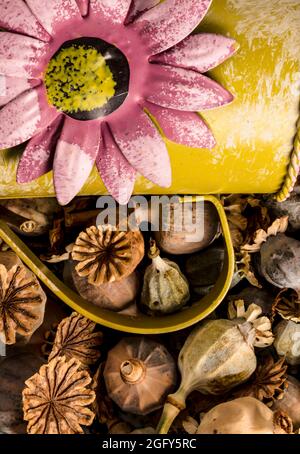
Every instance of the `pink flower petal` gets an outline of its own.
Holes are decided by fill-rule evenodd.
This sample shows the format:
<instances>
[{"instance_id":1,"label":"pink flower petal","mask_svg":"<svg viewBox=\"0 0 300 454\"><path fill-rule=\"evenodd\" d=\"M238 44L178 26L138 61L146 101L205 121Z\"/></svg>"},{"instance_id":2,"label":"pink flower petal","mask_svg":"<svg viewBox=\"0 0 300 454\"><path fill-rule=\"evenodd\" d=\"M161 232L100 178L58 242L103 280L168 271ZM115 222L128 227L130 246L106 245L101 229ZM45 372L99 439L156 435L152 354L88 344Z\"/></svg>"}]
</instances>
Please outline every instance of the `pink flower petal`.
<instances>
[{"instance_id":1,"label":"pink flower petal","mask_svg":"<svg viewBox=\"0 0 300 454\"><path fill-rule=\"evenodd\" d=\"M47 46L46 44L34 38L29 37L8 32L1 32L0 47L0 74L24 78L39 78L41 72L41 68L39 64L39 60L45 51Z\"/></svg>"},{"instance_id":2,"label":"pink flower petal","mask_svg":"<svg viewBox=\"0 0 300 454\"><path fill-rule=\"evenodd\" d=\"M185 38L195 29L205 16L210 6L212 0L166 0L145 13L136 20L135 24L145 38L145 41L149 44L152 54L161 52L173 46Z\"/></svg>"},{"instance_id":3,"label":"pink flower petal","mask_svg":"<svg viewBox=\"0 0 300 454\"><path fill-rule=\"evenodd\" d=\"M100 126L99 121L95 121L81 122L67 117L64 124L63 130L57 145L54 161L54 185L58 201L62 205L68 204L77 194L81 189L89 176L93 167L99 149L100 137Z\"/></svg>"},{"instance_id":4,"label":"pink flower petal","mask_svg":"<svg viewBox=\"0 0 300 454\"><path fill-rule=\"evenodd\" d=\"M49 41L50 38L46 31L44 30L26 5L22 0L0 0L0 27L11 31L25 34L42 40L43 41Z\"/></svg>"},{"instance_id":5,"label":"pink flower petal","mask_svg":"<svg viewBox=\"0 0 300 454\"><path fill-rule=\"evenodd\" d=\"M17 173L17 183L27 183L36 179L52 170L55 149L60 133L63 120L63 114L54 120L48 127L39 134L38 134L31 139L25 149L19 162Z\"/></svg>"},{"instance_id":6,"label":"pink flower petal","mask_svg":"<svg viewBox=\"0 0 300 454\"><path fill-rule=\"evenodd\" d=\"M222 63L235 53L238 49L238 46L235 40L220 35L204 33L202 34L194 35L190 36L180 43L171 49L159 55L152 57L151 61L158 62L174 66L192 69L201 73L204 73L214 68Z\"/></svg>"},{"instance_id":7,"label":"pink flower petal","mask_svg":"<svg viewBox=\"0 0 300 454\"><path fill-rule=\"evenodd\" d=\"M39 84L40 84L40 80L31 80L23 79L15 77L9 77L0 75L0 107L2 107L22 93Z\"/></svg>"},{"instance_id":8,"label":"pink flower petal","mask_svg":"<svg viewBox=\"0 0 300 454\"><path fill-rule=\"evenodd\" d=\"M27 91L20 95L1 109L0 112L0 149L13 147L22 143L39 133L51 123L59 114L54 108L44 105L43 90L42 84L36 88Z\"/></svg>"},{"instance_id":9,"label":"pink flower petal","mask_svg":"<svg viewBox=\"0 0 300 454\"><path fill-rule=\"evenodd\" d=\"M147 99L155 104L165 107L179 110L190 111L200 111L214 108L225 105L233 101L233 95L226 90L217 83L205 76L194 71L162 65L153 64L151 70L153 74L152 93Z\"/></svg>"},{"instance_id":10,"label":"pink flower petal","mask_svg":"<svg viewBox=\"0 0 300 454\"><path fill-rule=\"evenodd\" d=\"M26 0L27 4L35 16L47 32L52 36L54 35L56 29L60 24L69 22L71 20L77 19L78 21L81 17L80 12L75 1L76 0Z\"/></svg>"},{"instance_id":11,"label":"pink flower petal","mask_svg":"<svg viewBox=\"0 0 300 454\"><path fill-rule=\"evenodd\" d=\"M127 109L126 115L115 116L109 123L113 136L122 153L133 167L140 173L154 183L163 187L169 187L171 184L171 169L170 160L166 146L161 136L158 131L144 111L137 105L133 105Z\"/></svg>"},{"instance_id":12,"label":"pink flower petal","mask_svg":"<svg viewBox=\"0 0 300 454\"><path fill-rule=\"evenodd\" d=\"M125 158L114 140L110 131L106 123L103 123L102 128L102 139L99 152L97 157L96 164L104 184L110 194L122 205L127 204L132 194L136 176L136 172Z\"/></svg>"},{"instance_id":13,"label":"pink flower petal","mask_svg":"<svg viewBox=\"0 0 300 454\"><path fill-rule=\"evenodd\" d=\"M102 14L106 20L110 20L113 23L124 23L126 19L130 6L132 0L90 0L90 10L95 13Z\"/></svg>"},{"instance_id":14,"label":"pink flower petal","mask_svg":"<svg viewBox=\"0 0 300 454\"><path fill-rule=\"evenodd\" d=\"M155 118L157 120L165 135L168 139L176 143L196 148L204 148L211 149L215 147L216 142L212 133L208 126L198 114L193 112L186 112L162 108L149 103L147 102L146 107Z\"/></svg>"},{"instance_id":15,"label":"pink flower petal","mask_svg":"<svg viewBox=\"0 0 300 454\"><path fill-rule=\"evenodd\" d=\"M139 15L144 12L147 11L160 3L160 0L132 0L132 4L130 10L130 12L127 19L127 23L131 22L133 20Z\"/></svg>"},{"instance_id":16,"label":"pink flower petal","mask_svg":"<svg viewBox=\"0 0 300 454\"><path fill-rule=\"evenodd\" d=\"M84 17L87 16L89 7L89 0L76 0L76 2L80 11L82 16Z\"/></svg>"}]
</instances>

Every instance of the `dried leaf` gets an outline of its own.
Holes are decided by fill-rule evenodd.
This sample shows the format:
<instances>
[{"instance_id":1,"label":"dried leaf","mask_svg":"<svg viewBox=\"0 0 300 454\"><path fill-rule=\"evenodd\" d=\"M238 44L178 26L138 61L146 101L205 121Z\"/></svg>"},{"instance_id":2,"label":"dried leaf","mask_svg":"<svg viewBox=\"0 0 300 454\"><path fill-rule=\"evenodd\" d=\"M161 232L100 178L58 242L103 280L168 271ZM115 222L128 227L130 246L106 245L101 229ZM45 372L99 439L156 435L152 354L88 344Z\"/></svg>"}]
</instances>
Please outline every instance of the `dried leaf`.
<instances>
[{"instance_id":1,"label":"dried leaf","mask_svg":"<svg viewBox=\"0 0 300 454\"><path fill-rule=\"evenodd\" d=\"M252 268L251 259L250 253L244 250L241 250L240 252L236 254L236 261L237 271L240 278L244 278L248 280L249 283L255 287L259 288L263 288L259 282L256 277Z\"/></svg>"},{"instance_id":2,"label":"dried leaf","mask_svg":"<svg viewBox=\"0 0 300 454\"><path fill-rule=\"evenodd\" d=\"M109 225L103 226L93 226L80 233L73 248L72 255L73 260L78 261L76 268L78 275L82 277L87 277L90 284L97 285L116 281L131 274L142 259L144 255L144 242L143 237L140 231L121 231Z\"/></svg>"},{"instance_id":3,"label":"dried leaf","mask_svg":"<svg viewBox=\"0 0 300 454\"><path fill-rule=\"evenodd\" d=\"M37 373L25 382L26 387L23 391L23 402L24 420L28 421L27 432L30 434L76 434L83 433L82 426L88 426L92 424L95 415L88 407L94 402L95 394L93 390L89 389L91 378L87 371L80 370L80 362L74 358L67 362L65 357L57 357L48 364L41 367L38 373Z\"/></svg>"},{"instance_id":4,"label":"dried leaf","mask_svg":"<svg viewBox=\"0 0 300 454\"><path fill-rule=\"evenodd\" d=\"M34 274L32 273L20 262L12 267L8 270L3 264L0 264L0 339L4 344L15 344L17 334L27 337L31 336L36 329L40 326L43 320L46 300L47 298Z\"/></svg>"},{"instance_id":5,"label":"dried leaf","mask_svg":"<svg viewBox=\"0 0 300 454\"><path fill-rule=\"evenodd\" d=\"M256 231L254 236L253 243L249 244L242 245L241 250L246 251L252 253L259 251L262 244L266 241L269 236L275 236L279 233L283 233L287 230L288 224L288 216L283 217L275 220L267 230L260 229Z\"/></svg>"},{"instance_id":6,"label":"dried leaf","mask_svg":"<svg viewBox=\"0 0 300 454\"><path fill-rule=\"evenodd\" d=\"M284 319L292 321L296 323L300 323L300 306L299 297L296 291L289 289L282 289L278 294L276 298L272 308L273 316L277 313Z\"/></svg>"},{"instance_id":7,"label":"dried leaf","mask_svg":"<svg viewBox=\"0 0 300 454\"><path fill-rule=\"evenodd\" d=\"M270 406L272 405L275 400L282 398L287 385L287 366L283 357L276 362L270 353L267 355L262 355L259 359L256 371L248 383L245 384L238 388L233 394L234 398L249 396L253 397L261 401Z\"/></svg>"},{"instance_id":8,"label":"dried leaf","mask_svg":"<svg viewBox=\"0 0 300 454\"><path fill-rule=\"evenodd\" d=\"M62 321L58 326L52 350L49 356L49 361L59 356L65 356L67 360L71 358L75 358L80 361L83 367L89 367L97 362L101 355L99 347L102 343L103 336L101 332L94 332L96 324L88 319L74 312L71 316L64 319Z\"/></svg>"}]
</instances>

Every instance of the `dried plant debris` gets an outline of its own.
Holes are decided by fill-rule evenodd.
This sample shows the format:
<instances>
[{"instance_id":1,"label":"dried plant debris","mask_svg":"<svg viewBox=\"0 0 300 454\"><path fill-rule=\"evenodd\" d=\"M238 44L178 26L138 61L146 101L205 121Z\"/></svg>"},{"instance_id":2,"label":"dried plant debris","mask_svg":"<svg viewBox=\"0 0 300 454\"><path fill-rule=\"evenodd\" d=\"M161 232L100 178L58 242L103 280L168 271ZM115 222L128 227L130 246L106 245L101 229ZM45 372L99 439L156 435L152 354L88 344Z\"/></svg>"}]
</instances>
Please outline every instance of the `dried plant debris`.
<instances>
[{"instance_id":1,"label":"dried plant debris","mask_svg":"<svg viewBox=\"0 0 300 454\"><path fill-rule=\"evenodd\" d=\"M92 380L87 371L80 369L81 363L74 358L67 362L65 357L57 357L51 361L47 365L43 365L37 373L25 382L26 387L23 391L23 402L24 420L28 422L27 431L30 434L78 434L83 433L82 426L90 426L94 419L94 412L88 407L95 401L95 392L89 388Z\"/></svg>"},{"instance_id":2,"label":"dried plant debris","mask_svg":"<svg viewBox=\"0 0 300 454\"><path fill-rule=\"evenodd\" d=\"M29 271L18 259L13 267L7 267L0 262L0 340L4 343L10 345L16 343L16 336L19 335L27 338L31 336L36 329L42 324L45 310L46 296L34 274Z\"/></svg>"},{"instance_id":3,"label":"dried plant debris","mask_svg":"<svg viewBox=\"0 0 300 454\"><path fill-rule=\"evenodd\" d=\"M95 332L96 324L88 319L74 312L71 316L64 319L62 321L58 326L52 350L49 356L49 361L59 356L65 356L67 360L73 358L78 359L83 367L88 367L96 363L100 357L101 353L99 348L102 343L103 337L102 332Z\"/></svg>"},{"instance_id":4,"label":"dried plant debris","mask_svg":"<svg viewBox=\"0 0 300 454\"><path fill-rule=\"evenodd\" d=\"M262 288L262 287L257 278L255 274L255 272L252 265L251 256L248 251L242 250L240 252L236 254L236 273L239 279L247 279L248 282L253 286L258 288Z\"/></svg>"},{"instance_id":5,"label":"dried plant debris","mask_svg":"<svg viewBox=\"0 0 300 454\"><path fill-rule=\"evenodd\" d=\"M121 231L109 225L103 226L93 226L80 233L73 248L72 255L73 260L78 261L76 268L78 274L83 277L87 277L90 284L97 285L116 281L131 274L142 259L144 255L144 240L140 231Z\"/></svg>"},{"instance_id":6,"label":"dried plant debris","mask_svg":"<svg viewBox=\"0 0 300 454\"><path fill-rule=\"evenodd\" d=\"M245 384L235 391L232 396L236 397L251 396L263 402L269 406L271 406L275 400L282 398L287 386L287 366L284 358L279 359L277 362L270 353L265 355L261 355L255 372L249 382Z\"/></svg>"},{"instance_id":7,"label":"dried plant debris","mask_svg":"<svg viewBox=\"0 0 300 454\"><path fill-rule=\"evenodd\" d=\"M224 199L224 208L227 218L230 230L232 240L234 248L237 249L243 244L244 238L244 232L246 231L248 223L247 218L242 215L247 205L247 199L242 197L238 195L232 194Z\"/></svg>"},{"instance_id":8,"label":"dried plant debris","mask_svg":"<svg viewBox=\"0 0 300 454\"><path fill-rule=\"evenodd\" d=\"M262 244L265 243L270 236L275 236L280 233L284 233L287 229L288 225L288 216L283 217L275 220L266 230L262 229L256 230L251 242L248 242L242 246L242 250L247 251L251 253L258 252L260 249Z\"/></svg>"},{"instance_id":9,"label":"dried plant debris","mask_svg":"<svg viewBox=\"0 0 300 454\"><path fill-rule=\"evenodd\" d=\"M272 309L273 311L273 315L278 314L284 319L294 321L292 322L300 323L300 308L299 297L296 291L289 289L282 289L278 294L275 299Z\"/></svg>"}]
</instances>

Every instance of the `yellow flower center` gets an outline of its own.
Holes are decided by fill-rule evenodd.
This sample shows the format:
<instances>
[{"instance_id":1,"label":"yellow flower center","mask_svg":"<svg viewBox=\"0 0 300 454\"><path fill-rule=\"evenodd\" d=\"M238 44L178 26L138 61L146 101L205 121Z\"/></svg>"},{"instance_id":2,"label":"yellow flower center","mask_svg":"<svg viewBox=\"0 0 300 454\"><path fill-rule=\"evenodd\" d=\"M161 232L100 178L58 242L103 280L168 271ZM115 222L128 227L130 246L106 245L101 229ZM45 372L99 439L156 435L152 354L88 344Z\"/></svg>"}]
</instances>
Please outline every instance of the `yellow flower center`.
<instances>
[{"instance_id":1,"label":"yellow flower center","mask_svg":"<svg viewBox=\"0 0 300 454\"><path fill-rule=\"evenodd\" d=\"M70 114L75 114L79 112L90 112L96 109L102 108L115 94L115 88L117 83L114 79L113 74L104 57L98 49L87 45L71 45L71 46L63 48L51 59L48 65L45 76L45 83L47 90L48 101L60 111Z\"/></svg>"}]
</instances>

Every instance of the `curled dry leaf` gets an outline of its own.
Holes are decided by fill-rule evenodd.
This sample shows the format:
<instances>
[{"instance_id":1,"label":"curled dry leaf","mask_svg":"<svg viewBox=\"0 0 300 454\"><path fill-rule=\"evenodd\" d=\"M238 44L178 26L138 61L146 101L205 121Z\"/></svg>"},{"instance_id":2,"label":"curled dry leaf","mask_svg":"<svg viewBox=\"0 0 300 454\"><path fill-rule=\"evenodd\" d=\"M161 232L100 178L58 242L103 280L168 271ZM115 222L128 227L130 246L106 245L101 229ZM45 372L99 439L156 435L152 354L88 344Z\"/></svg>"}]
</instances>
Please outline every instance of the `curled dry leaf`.
<instances>
[{"instance_id":1,"label":"curled dry leaf","mask_svg":"<svg viewBox=\"0 0 300 454\"><path fill-rule=\"evenodd\" d=\"M300 323L300 308L299 297L296 291L289 289L282 289L276 297L272 308L273 312L273 317L277 313L284 319L294 321L292 322Z\"/></svg>"},{"instance_id":2,"label":"curled dry leaf","mask_svg":"<svg viewBox=\"0 0 300 454\"><path fill-rule=\"evenodd\" d=\"M90 284L99 285L110 282L113 282L130 275L141 261L144 255L144 242L143 237L140 231L122 231L109 225L103 226L93 226L80 233L73 248L72 255L73 260L78 261L76 268L77 273L82 277L87 277Z\"/></svg>"},{"instance_id":3,"label":"curled dry leaf","mask_svg":"<svg viewBox=\"0 0 300 454\"><path fill-rule=\"evenodd\" d=\"M80 361L83 367L88 367L96 363L101 354L99 347L102 343L103 336L101 332L94 332L96 324L88 319L74 312L71 316L64 319L58 326L52 350L49 356L49 361L59 356L65 356L67 360L71 358L75 358Z\"/></svg>"},{"instance_id":4,"label":"curled dry leaf","mask_svg":"<svg viewBox=\"0 0 300 454\"><path fill-rule=\"evenodd\" d=\"M95 415L88 407L95 401L95 392L89 388L91 379L87 371L80 369L80 362L74 358L67 362L65 357L57 357L47 364L42 366L39 371L25 382L26 387L23 391L23 402L24 420L28 422L27 431L30 434L76 434L83 433L82 426L91 426Z\"/></svg>"},{"instance_id":5,"label":"curled dry leaf","mask_svg":"<svg viewBox=\"0 0 300 454\"><path fill-rule=\"evenodd\" d=\"M247 279L249 283L255 287L259 288L263 288L262 287L255 275L251 262L251 258L250 253L244 250L241 250L240 252L236 254L236 261L237 273L242 280L243 278Z\"/></svg>"},{"instance_id":6,"label":"curled dry leaf","mask_svg":"<svg viewBox=\"0 0 300 454\"><path fill-rule=\"evenodd\" d=\"M242 214L247 206L247 199L242 197L238 195L232 194L224 199L224 208L228 222L230 230L232 240L234 248L237 249L243 244L244 238L244 232L246 231L248 223L247 218Z\"/></svg>"},{"instance_id":7,"label":"curled dry leaf","mask_svg":"<svg viewBox=\"0 0 300 454\"><path fill-rule=\"evenodd\" d=\"M233 393L234 398L246 396L251 396L261 401L270 406L274 403L274 401L282 398L287 386L287 366L283 357L277 361L275 361L271 354L269 354L260 356L256 370L249 382L242 386Z\"/></svg>"},{"instance_id":8,"label":"curled dry leaf","mask_svg":"<svg viewBox=\"0 0 300 454\"><path fill-rule=\"evenodd\" d=\"M16 256L11 251L0 255L0 290L0 340L4 343L10 345L16 343L16 335L27 337L31 336L34 332L43 322L46 300L46 296L34 274L26 268ZM7 260L14 266L7 266L3 264Z\"/></svg>"},{"instance_id":9,"label":"curled dry leaf","mask_svg":"<svg viewBox=\"0 0 300 454\"><path fill-rule=\"evenodd\" d=\"M258 229L255 233L254 237L252 242L244 244L241 248L242 250L247 251L251 253L258 252L260 249L262 244L271 236L275 236L279 233L283 233L287 230L288 224L288 216L285 216L275 220L266 230L262 229Z\"/></svg>"}]
</instances>

